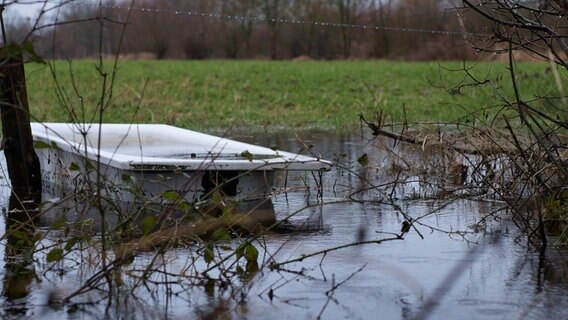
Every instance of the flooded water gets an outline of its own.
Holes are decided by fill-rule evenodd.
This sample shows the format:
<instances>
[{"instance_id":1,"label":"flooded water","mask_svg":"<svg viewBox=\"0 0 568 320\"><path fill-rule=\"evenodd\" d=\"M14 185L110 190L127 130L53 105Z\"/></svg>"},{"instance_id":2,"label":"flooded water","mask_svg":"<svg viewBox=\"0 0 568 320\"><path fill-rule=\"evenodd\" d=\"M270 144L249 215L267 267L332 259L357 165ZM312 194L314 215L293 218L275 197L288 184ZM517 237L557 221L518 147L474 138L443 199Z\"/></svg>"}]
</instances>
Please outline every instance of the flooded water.
<instances>
[{"instance_id":1,"label":"flooded water","mask_svg":"<svg viewBox=\"0 0 568 320\"><path fill-rule=\"evenodd\" d=\"M0 248L2 278L1 317L9 319L103 319L110 318L135 319L454 319L568 319L568 251L550 246L544 255L526 242L526 237L501 209L503 204L479 200L475 201L455 199L451 201L424 200L428 183L413 176L404 177L404 183L388 187L394 160L388 149L395 148L392 141L368 141L355 134L336 134L332 132L309 132L298 137L291 133L244 135L233 135L236 139L296 152L313 145L311 151L340 165L323 176L324 193L320 195L316 189L317 179L310 175L290 173L287 183L288 192L275 195L271 200L276 220L285 222L277 229L251 242L259 250L258 268L232 268L230 258L211 270L191 244L159 253L151 252L137 254L134 260L108 272L115 285L112 289L96 284L84 287L86 281L101 271L99 252L89 247L71 252L60 262L47 264L45 253L61 239L61 235L49 231L47 227L40 228L44 235L30 258L15 256L4 239ZM8 205L9 191L4 177L1 203L5 215ZM410 218L415 226L402 238L396 237ZM89 292L73 296L67 304L59 301L81 288L89 288ZM412 163L419 155L409 149L405 163ZM364 153L370 164L366 168L359 163ZM226 246L234 247L238 239L227 241ZM0 234L5 234L3 221ZM205 270L211 281L202 275ZM228 281L217 281L226 276Z\"/></svg>"}]
</instances>

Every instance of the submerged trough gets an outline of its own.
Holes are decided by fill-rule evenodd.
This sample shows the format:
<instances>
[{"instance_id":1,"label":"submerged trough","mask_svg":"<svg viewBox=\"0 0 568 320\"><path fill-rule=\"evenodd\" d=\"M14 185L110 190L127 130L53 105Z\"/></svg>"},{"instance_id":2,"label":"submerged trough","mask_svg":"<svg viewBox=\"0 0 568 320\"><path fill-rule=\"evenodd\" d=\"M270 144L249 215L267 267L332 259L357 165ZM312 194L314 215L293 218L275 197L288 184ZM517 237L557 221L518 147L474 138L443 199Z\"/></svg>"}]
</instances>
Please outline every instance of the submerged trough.
<instances>
[{"instance_id":1,"label":"submerged trough","mask_svg":"<svg viewBox=\"0 0 568 320\"><path fill-rule=\"evenodd\" d=\"M315 171L328 170L331 164L327 161L313 157L262 147L167 125L149 124L83 124L61 123L31 123L36 152L40 160L44 187L50 194L63 194L80 191L101 192L113 199L130 202L147 201L162 203L178 195L191 202L202 200L217 191L223 195L239 200L256 200L266 198L280 188L275 182L289 171Z\"/></svg>"}]
</instances>

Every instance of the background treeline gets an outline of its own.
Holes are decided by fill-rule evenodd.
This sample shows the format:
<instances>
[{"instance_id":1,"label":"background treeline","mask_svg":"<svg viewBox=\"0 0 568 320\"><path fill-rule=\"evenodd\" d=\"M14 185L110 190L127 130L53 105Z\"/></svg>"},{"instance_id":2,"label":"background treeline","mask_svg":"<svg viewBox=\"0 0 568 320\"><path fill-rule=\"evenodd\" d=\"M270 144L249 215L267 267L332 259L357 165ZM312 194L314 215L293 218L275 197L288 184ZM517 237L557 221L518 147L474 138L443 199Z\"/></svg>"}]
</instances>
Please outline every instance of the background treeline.
<instances>
[{"instance_id":1,"label":"background treeline","mask_svg":"<svg viewBox=\"0 0 568 320\"><path fill-rule=\"evenodd\" d=\"M161 10L133 10L129 17L126 8L131 1L107 1L103 8L92 7L93 2L79 1L62 6L57 18L58 27L42 28L34 34L36 47L40 53L56 58L82 58L98 56L101 47L104 55L113 55L120 49L121 55L136 58L179 59L291 59L299 57L317 59L365 59L369 58L418 60L449 59L469 59L475 55L461 33L467 27L470 32L483 32L483 21L476 21L464 14L457 16L452 1L444 0L201 0L137 0L134 7L157 9ZM12 38L25 33L33 22L15 18L9 20ZM270 19L279 19L375 26L380 28L353 28L307 23L293 23L275 22ZM189 11L210 14L215 16L187 15ZM127 26L123 38L121 29L127 20ZM457 32L449 34L434 32L430 30ZM104 26L100 28L100 21L104 21Z\"/></svg>"}]
</instances>

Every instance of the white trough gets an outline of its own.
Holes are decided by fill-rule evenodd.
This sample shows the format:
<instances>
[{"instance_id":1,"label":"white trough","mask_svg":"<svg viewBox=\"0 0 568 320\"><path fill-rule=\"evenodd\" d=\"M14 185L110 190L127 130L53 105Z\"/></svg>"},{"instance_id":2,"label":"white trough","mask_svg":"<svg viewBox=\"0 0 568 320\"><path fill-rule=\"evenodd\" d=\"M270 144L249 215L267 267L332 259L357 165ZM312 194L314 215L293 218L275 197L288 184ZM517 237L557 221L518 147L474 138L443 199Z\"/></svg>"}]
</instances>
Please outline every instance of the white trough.
<instances>
[{"instance_id":1,"label":"white trough","mask_svg":"<svg viewBox=\"0 0 568 320\"><path fill-rule=\"evenodd\" d=\"M276 190L275 177L290 171L316 171L330 169L330 163L321 159L275 150L166 125L146 124L103 124L31 123L36 152L40 160L45 190L52 194L63 194L80 191L95 192L99 190L112 199L130 202L147 201L162 203L172 199L172 195L181 194L189 202L199 201L216 191L238 200L256 200L266 198ZM96 188L97 176L102 183Z\"/></svg>"}]
</instances>

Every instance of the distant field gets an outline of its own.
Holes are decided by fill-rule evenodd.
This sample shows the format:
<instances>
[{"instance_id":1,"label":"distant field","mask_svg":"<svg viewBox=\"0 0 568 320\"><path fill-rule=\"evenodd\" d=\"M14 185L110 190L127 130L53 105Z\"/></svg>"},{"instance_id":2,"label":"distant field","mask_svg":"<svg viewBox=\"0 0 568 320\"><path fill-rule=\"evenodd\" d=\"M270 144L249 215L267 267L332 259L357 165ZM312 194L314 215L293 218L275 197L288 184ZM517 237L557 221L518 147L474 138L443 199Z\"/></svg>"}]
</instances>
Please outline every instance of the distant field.
<instances>
[{"instance_id":1,"label":"distant field","mask_svg":"<svg viewBox=\"0 0 568 320\"><path fill-rule=\"evenodd\" d=\"M267 61L121 61L119 65L112 103L104 113L104 122L119 122L168 123L183 127L210 131L225 130L234 127L264 128L306 128L343 129L358 126L358 114L362 113L370 117L381 108L393 121L403 121L403 107L410 122L441 121L453 122L461 120L471 112L500 104L500 95L513 96L505 64L481 63L471 71L480 80L487 78L492 81L482 86L466 86L450 93L438 86L449 86L460 83L464 78L464 72L450 72L443 68L461 69L462 63L428 63L377 61L339 61L327 62L305 61L271 62ZM97 121L93 114L102 92L102 79L97 73L95 61L84 60L71 63L60 61L52 64L56 75L55 79L47 66L27 64L28 92L31 111L35 119L43 121L70 121L72 113L80 120ZM555 89L553 78L547 64L522 63L519 78L523 98L527 100ZM110 61L105 61L105 71L110 72L112 65ZM76 82L72 86L71 74Z\"/></svg>"}]
</instances>

